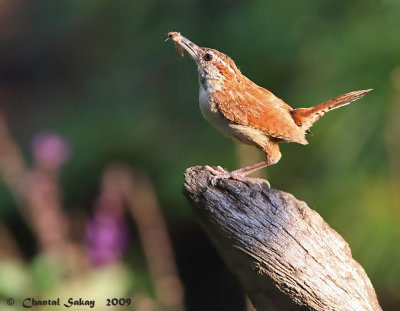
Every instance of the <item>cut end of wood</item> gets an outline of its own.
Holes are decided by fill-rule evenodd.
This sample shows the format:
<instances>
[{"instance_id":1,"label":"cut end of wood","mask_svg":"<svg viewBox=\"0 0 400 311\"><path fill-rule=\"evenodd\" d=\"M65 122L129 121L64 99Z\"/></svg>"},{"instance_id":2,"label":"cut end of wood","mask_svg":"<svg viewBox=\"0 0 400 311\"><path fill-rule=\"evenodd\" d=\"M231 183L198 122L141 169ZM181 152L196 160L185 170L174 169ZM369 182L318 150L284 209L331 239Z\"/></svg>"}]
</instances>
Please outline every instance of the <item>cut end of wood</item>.
<instances>
[{"instance_id":1,"label":"cut end of wood","mask_svg":"<svg viewBox=\"0 0 400 311\"><path fill-rule=\"evenodd\" d=\"M215 187L210 182L211 174L199 166L188 168L185 173L184 193L196 212L198 219L230 269L236 274L257 310L301 310L301 306L313 310L381 310L371 283L362 267L352 258L350 249L346 241L322 219L318 213L310 209L305 202L297 200L293 195L279 190L264 187L260 189L235 180L219 180Z\"/></svg>"}]
</instances>

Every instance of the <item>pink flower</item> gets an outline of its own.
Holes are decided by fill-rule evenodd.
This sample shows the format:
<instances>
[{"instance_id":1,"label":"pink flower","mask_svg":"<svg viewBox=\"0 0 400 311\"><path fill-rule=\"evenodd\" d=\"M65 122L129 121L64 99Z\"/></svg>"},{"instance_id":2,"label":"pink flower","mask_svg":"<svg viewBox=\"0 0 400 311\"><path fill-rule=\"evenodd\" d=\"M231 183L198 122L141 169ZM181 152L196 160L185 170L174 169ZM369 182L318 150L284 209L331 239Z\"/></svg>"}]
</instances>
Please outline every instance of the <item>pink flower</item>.
<instances>
[{"instance_id":1,"label":"pink flower","mask_svg":"<svg viewBox=\"0 0 400 311\"><path fill-rule=\"evenodd\" d=\"M40 132L39 134L35 135L31 142L32 150L35 159L37 163L41 166L51 169L57 169L68 160L71 154L70 144L62 137L60 135L50 132Z\"/></svg>"}]
</instances>

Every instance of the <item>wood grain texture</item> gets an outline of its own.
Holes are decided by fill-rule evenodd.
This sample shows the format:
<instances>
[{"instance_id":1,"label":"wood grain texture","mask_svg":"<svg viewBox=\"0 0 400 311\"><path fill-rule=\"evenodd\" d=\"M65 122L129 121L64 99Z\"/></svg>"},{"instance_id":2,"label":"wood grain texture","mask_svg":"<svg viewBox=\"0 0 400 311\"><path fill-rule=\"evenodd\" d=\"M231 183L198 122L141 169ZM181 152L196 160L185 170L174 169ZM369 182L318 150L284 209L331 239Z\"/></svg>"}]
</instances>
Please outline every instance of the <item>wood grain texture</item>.
<instances>
[{"instance_id":1,"label":"wood grain texture","mask_svg":"<svg viewBox=\"0 0 400 311\"><path fill-rule=\"evenodd\" d=\"M209 181L211 174L200 167L188 168L185 173L184 194L192 205L203 227L232 271L236 274L255 307L258 311L271 310L349 310L381 310L374 290L363 268L353 259L347 242L323 220L319 214L309 208L305 202L297 200L293 195L279 190L265 188L259 189L234 180L221 180L213 187Z\"/></svg>"}]
</instances>

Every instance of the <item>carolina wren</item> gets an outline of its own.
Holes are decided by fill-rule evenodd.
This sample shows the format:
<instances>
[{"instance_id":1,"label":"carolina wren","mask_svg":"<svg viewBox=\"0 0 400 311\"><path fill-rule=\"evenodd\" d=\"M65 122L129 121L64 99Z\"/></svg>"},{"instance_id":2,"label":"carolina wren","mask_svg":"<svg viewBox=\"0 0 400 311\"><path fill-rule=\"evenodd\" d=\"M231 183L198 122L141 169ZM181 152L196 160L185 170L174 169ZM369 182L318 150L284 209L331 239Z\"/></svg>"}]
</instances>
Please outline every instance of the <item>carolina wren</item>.
<instances>
[{"instance_id":1,"label":"carolina wren","mask_svg":"<svg viewBox=\"0 0 400 311\"><path fill-rule=\"evenodd\" d=\"M312 125L328 111L344 106L362 97L373 89L360 90L344 94L318 105L307 108L300 108L294 109L269 91L257 85L242 74L230 57L216 50L198 46L177 32L170 32L167 39L172 39L175 43L176 53L183 57L183 50L187 51L197 64L199 74L200 92L199 101L202 114L208 121L224 134L236 141L258 147L265 155L267 160L229 172L219 166L215 169L209 166L205 167L214 174L213 183L222 178L231 178L254 184L265 182L269 185L268 181L248 178L247 175L261 168L277 163L281 157L278 142L296 142L304 145L308 144L304 134L312 134L309 130Z\"/></svg>"}]
</instances>

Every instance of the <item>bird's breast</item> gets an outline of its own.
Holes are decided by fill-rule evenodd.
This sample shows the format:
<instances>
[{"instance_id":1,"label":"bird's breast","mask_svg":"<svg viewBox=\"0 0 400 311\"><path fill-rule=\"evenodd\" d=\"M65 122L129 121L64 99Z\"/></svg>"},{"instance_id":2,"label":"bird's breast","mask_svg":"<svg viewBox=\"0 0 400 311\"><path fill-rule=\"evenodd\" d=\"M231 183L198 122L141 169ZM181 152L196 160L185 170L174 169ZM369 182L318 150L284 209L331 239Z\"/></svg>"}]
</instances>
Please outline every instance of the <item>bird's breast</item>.
<instances>
[{"instance_id":1,"label":"bird's breast","mask_svg":"<svg viewBox=\"0 0 400 311\"><path fill-rule=\"evenodd\" d=\"M204 118L220 130L224 132L225 128L226 127L228 122L220 113L216 105L212 100L210 94L201 86L200 85L199 101L200 109Z\"/></svg>"}]
</instances>

